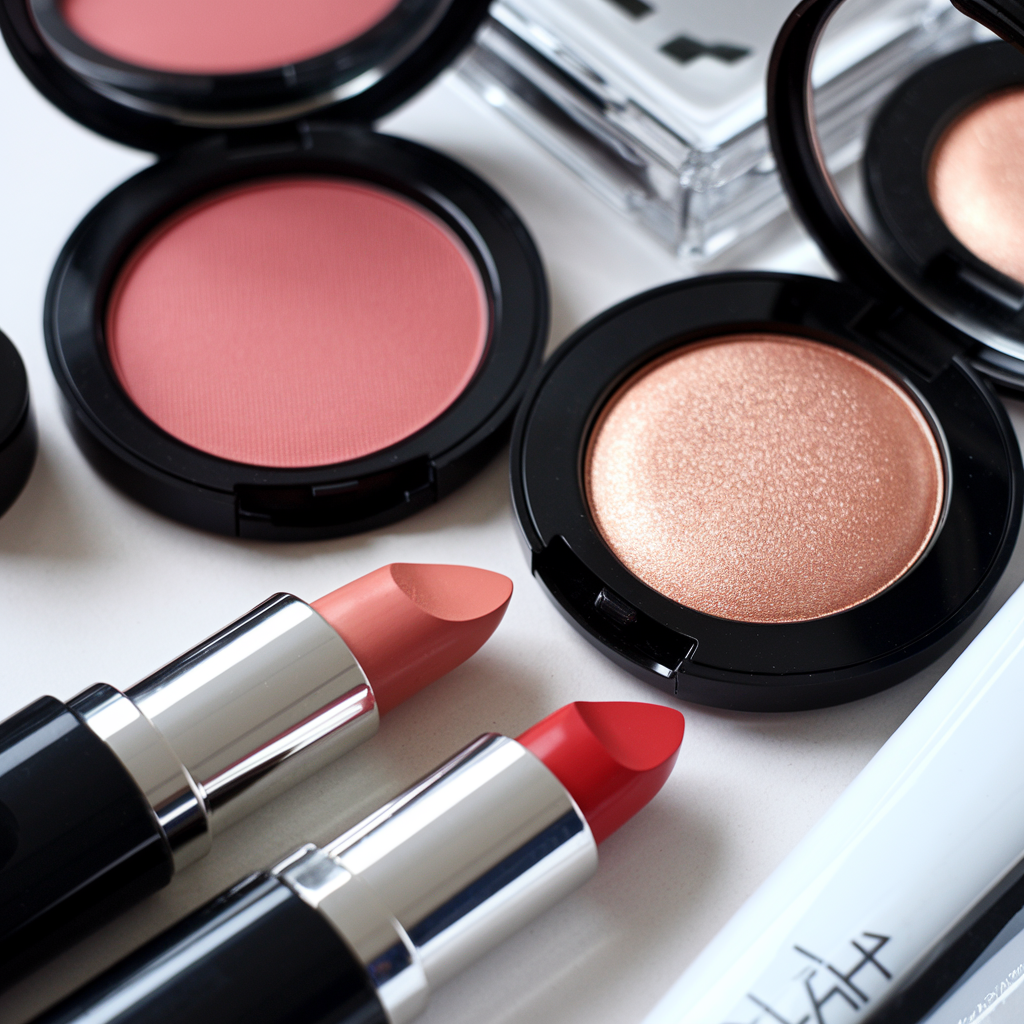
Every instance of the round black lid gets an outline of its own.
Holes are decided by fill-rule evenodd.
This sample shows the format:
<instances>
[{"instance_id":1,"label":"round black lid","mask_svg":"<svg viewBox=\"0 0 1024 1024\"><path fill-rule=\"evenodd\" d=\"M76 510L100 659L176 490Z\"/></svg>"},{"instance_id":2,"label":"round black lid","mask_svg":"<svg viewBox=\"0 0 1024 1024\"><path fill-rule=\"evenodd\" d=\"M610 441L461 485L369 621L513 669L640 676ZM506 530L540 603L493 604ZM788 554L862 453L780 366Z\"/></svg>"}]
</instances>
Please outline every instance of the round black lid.
<instances>
[{"instance_id":1,"label":"round black lid","mask_svg":"<svg viewBox=\"0 0 1024 1024\"><path fill-rule=\"evenodd\" d=\"M102 53L73 32L60 12L58 0L0 0L0 29L16 61L39 91L77 122L116 141L156 152L170 152L213 133L250 133L273 124L311 117L358 123L374 122L426 86L457 57L486 13L489 0L400 0L389 14L356 40L310 59L266 70L226 75L170 73L139 67Z\"/></svg>"},{"instance_id":2,"label":"round black lid","mask_svg":"<svg viewBox=\"0 0 1024 1024\"><path fill-rule=\"evenodd\" d=\"M16 349L7 337L0 332L0 514L7 510L21 491L31 471L37 448L35 425L30 411L28 383L23 363Z\"/></svg>"},{"instance_id":3,"label":"round black lid","mask_svg":"<svg viewBox=\"0 0 1024 1024\"><path fill-rule=\"evenodd\" d=\"M894 91L862 98L866 147L867 158L850 161L857 144L847 144L846 156L835 159L836 137L846 130L854 143L852 125L837 126L834 104L817 95L810 85L818 51L827 40L830 22L847 0L804 0L793 11L776 40L768 75L768 125L780 174L793 207L836 270L891 307L916 317L956 341L984 373L1024 390L1024 286L980 260L955 238L932 204L929 189L930 156L944 129L970 104L975 86L968 64L993 68L996 61L1015 66L998 72L1024 83L1024 58L1013 52L970 55L971 45L957 65L935 69L934 50L926 50L904 61L905 66L891 68L885 87ZM985 24L1001 30L1024 23L998 13L1024 10L1019 4L970 2L956 5L973 17L977 6L989 11ZM933 106L945 104L941 116L921 127L921 102ZM914 238L909 245L893 222L909 219ZM872 149L881 154L882 171L871 163ZM914 219L923 220L930 213L930 222L917 228Z\"/></svg>"}]
</instances>

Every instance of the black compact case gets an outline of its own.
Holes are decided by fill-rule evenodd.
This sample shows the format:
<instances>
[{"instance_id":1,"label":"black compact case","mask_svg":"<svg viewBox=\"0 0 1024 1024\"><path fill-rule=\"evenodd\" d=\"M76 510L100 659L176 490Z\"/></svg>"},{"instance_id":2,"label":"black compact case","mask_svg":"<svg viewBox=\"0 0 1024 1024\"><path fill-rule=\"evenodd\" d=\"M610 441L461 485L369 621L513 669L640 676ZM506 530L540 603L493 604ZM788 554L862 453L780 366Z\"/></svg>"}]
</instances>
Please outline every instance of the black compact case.
<instances>
[{"instance_id":1,"label":"black compact case","mask_svg":"<svg viewBox=\"0 0 1024 1024\"><path fill-rule=\"evenodd\" d=\"M7 511L17 498L29 478L37 453L37 431L30 404L28 382L24 365L16 349L6 336L0 333L0 515Z\"/></svg>"},{"instance_id":2,"label":"black compact case","mask_svg":"<svg viewBox=\"0 0 1024 1024\"><path fill-rule=\"evenodd\" d=\"M911 294L867 246L845 211L818 156L808 80L817 39L840 0L809 0L798 7L781 33L772 61L769 85L769 122L780 170L795 207L845 279L841 283L787 274L743 273L702 277L663 287L628 300L582 327L545 366L522 404L512 443L512 492L534 573L572 624L618 663L680 699L743 711L798 710L841 703L877 692L922 669L956 641L982 606L1006 567L1020 528L1022 471L1020 451L1004 408L974 366L979 342ZM842 612L804 621L759 623L726 619L695 611L667 598L633 575L603 541L588 505L583 468L592 431L609 397L637 371L667 353L707 339L751 332L805 337L847 350L885 373L911 397L930 424L945 459L945 509L929 545L910 570L876 596Z\"/></svg>"},{"instance_id":3,"label":"black compact case","mask_svg":"<svg viewBox=\"0 0 1024 1024\"><path fill-rule=\"evenodd\" d=\"M70 31L54 0L0 0L0 26L14 57L39 90L72 117L109 138L158 153L159 161L114 190L89 213L68 241L54 269L45 303L44 326L50 357L78 444L99 472L128 494L159 512L204 529L248 538L298 540L354 533L392 523L445 496L478 471L502 445L528 379L540 362L547 329L547 294L542 265L528 232L509 205L478 177L456 162L416 143L376 133L369 125L426 85L462 50L488 5L480 0L403 0L382 22L348 45L287 67L227 76L159 72L125 64L94 49ZM112 367L105 336L105 313L112 286L130 254L149 233L191 202L247 181L299 176L333 177L375 185L409 199L450 228L473 258L485 288L490 315L485 353L476 373L453 404L413 436L357 460L297 469L253 466L207 454L169 435L145 416L123 389Z\"/></svg>"}]
</instances>

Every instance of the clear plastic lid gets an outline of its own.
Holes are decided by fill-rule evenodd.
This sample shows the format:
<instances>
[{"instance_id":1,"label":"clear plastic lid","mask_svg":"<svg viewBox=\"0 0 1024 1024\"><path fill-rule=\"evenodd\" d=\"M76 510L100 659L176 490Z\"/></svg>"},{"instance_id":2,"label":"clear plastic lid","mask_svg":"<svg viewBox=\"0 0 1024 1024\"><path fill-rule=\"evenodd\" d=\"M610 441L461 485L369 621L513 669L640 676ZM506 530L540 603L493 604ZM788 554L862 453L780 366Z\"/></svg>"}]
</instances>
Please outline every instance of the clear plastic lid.
<instances>
[{"instance_id":1,"label":"clear plastic lid","mask_svg":"<svg viewBox=\"0 0 1024 1024\"><path fill-rule=\"evenodd\" d=\"M642 102L647 112L698 148L712 150L765 118L764 82L773 42L793 7L791 0L732 0L708 4L695 0L502 0L497 17L518 16L529 24L539 46L564 54L563 43L575 44L603 79L600 84L635 102ZM947 14L948 0L862 0L845 8L833 21L815 68L815 86L824 84L932 18Z\"/></svg>"},{"instance_id":2,"label":"clear plastic lid","mask_svg":"<svg viewBox=\"0 0 1024 1024\"><path fill-rule=\"evenodd\" d=\"M774 41L792 7L792 0L603 0L495 0L473 47L460 65L462 76L490 103L571 168L605 200L639 222L672 249L697 257L711 256L752 233L784 210L787 203L775 171L765 121L765 76ZM865 97L870 98L900 69L917 67L971 39L976 26L943 0L872 0L842 14L814 82L829 113L829 137L840 141L862 130Z\"/></svg>"}]
</instances>

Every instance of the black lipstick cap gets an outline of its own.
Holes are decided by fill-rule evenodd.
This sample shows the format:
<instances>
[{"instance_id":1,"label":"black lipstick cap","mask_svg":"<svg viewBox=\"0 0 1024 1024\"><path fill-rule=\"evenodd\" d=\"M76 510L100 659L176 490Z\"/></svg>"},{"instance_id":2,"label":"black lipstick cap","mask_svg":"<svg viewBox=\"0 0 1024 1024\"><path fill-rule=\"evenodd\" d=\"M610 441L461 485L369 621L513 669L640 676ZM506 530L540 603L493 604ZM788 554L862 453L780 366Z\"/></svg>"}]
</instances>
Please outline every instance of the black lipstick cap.
<instances>
[{"instance_id":1,"label":"black lipstick cap","mask_svg":"<svg viewBox=\"0 0 1024 1024\"><path fill-rule=\"evenodd\" d=\"M0 332L0 516L12 505L27 481L34 463L37 449L37 433L30 405L27 375L19 354L7 337Z\"/></svg>"}]
</instances>

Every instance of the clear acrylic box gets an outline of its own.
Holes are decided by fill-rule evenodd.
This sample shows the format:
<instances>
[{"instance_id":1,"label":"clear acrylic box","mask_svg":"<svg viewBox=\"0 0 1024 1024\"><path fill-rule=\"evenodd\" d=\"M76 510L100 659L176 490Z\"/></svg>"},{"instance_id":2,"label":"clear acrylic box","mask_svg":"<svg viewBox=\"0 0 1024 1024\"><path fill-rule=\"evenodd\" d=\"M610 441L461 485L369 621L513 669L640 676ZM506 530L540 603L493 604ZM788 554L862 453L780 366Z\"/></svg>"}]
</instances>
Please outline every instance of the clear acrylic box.
<instances>
[{"instance_id":1,"label":"clear acrylic box","mask_svg":"<svg viewBox=\"0 0 1024 1024\"><path fill-rule=\"evenodd\" d=\"M460 75L489 102L560 159L611 205L635 219L672 250L696 258L713 256L768 222L787 207L774 165L765 122L764 80L773 42L794 0L504 0L497 0L460 67ZM956 12L947 0L849 0L816 62L815 82L823 148L835 171L856 160L866 123L897 80L932 58L963 45L979 33L976 24Z\"/></svg>"}]
</instances>

